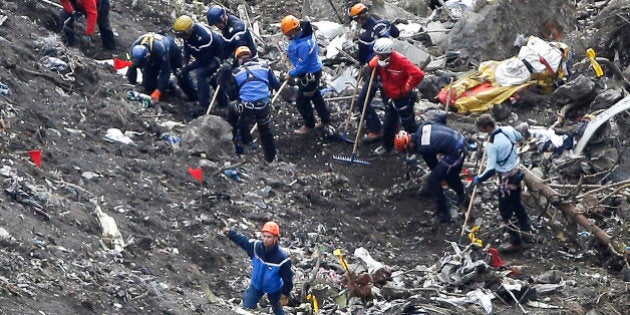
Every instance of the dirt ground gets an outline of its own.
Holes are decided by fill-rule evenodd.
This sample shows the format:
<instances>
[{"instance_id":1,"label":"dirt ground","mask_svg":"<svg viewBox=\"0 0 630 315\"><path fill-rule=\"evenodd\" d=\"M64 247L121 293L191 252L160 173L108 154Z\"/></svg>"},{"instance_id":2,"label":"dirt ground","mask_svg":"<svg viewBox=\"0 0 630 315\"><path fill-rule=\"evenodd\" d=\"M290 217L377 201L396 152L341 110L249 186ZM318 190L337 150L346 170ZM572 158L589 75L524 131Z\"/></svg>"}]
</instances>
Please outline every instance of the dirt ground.
<instances>
[{"instance_id":1,"label":"dirt ground","mask_svg":"<svg viewBox=\"0 0 630 315\"><path fill-rule=\"evenodd\" d=\"M412 270L418 265L433 265L449 247L447 241L458 241L462 221L439 227L433 224L433 201L417 195L419 172L408 167L400 154L377 158L371 155L377 144L360 147L359 154L372 162L370 166L343 164L331 159L336 154L349 155L353 148L346 143L328 140L321 131L298 137L291 132L300 126L294 106L283 101L276 105L274 121L280 157L274 165L263 164L261 155L225 158L208 154L208 159L175 150L161 138L164 129L157 124L166 120L186 120L186 102L173 98L168 110L134 111L125 95L130 88L125 79L94 60L112 57L100 51L100 41L87 51L74 48L59 53L74 66L74 81L68 81L41 66L42 40L50 35L51 12L58 10L45 2L27 0L0 2L0 13L9 17L0 28L0 81L12 88L11 96L0 97L3 189L7 192L0 200L0 224L14 239L0 242L0 314L231 314L248 282L249 261L245 253L218 233L224 220L236 229L252 236L266 220L278 220L283 231L282 243L296 253L296 269L307 270L299 260L315 247L341 248L350 253L359 246L368 249L374 258L396 270ZM528 208L541 240L522 254L503 257L524 276L536 276L554 268L567 274L565 290L547 297L546 303L562 307L554 310L527 309L533 314L565 314L569 313L624 314L629 309L628 288L608 266L607 259L587 245L582 248L556 240L547 220L539 216L540 209ZM131 8L132 0L112 1L111 22L117 34L118 55L123 56L131 42L142 33L171 27L172 19L167 7L151 1ZM96 204L114 219L128 246L119 255L104 248L95 209ZM504 240L496 212L478 210L476 215L484 219L483 239L495 245ZM108 127L137 132L134 146L108 142L103 138ZM241 184L223 175L223 167L237 165L250 176ZM186 172L187 167L202 166L206 174L202 189ZM448 119L455 127L471 130L472 118L453 116ZM28 150L42 149L44 162L40 169L29 161ZM41 208L8 194L17 186L31 199L40 203ZM495 314L521 312L516 306L494 302ZM341 125L346 104L334 103L334 120ZM545 109L515 108L515 113L524 117ZM485 200L492 200L492 190L482 191ZM296 289L305 274L296 273ZM280 4L272 3L261 11L266 12Z\"/></svg>"}]
</instances>

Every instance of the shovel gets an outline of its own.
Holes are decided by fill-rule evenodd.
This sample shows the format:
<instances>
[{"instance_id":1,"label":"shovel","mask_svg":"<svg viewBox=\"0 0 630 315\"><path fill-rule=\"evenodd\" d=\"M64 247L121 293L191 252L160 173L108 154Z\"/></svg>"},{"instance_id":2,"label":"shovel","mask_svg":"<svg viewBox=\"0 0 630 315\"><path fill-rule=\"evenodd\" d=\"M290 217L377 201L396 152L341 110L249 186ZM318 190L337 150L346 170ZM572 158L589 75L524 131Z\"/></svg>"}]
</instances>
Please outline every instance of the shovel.
<instances>
[{"instance_id":1,"label":"shovel","mask_svg":"<svg viewBox=\"0 0 630 315\"><path fill-rule=\"evenodd\" d=\"M365 165L371 165L367 160L357 159L357 151L359 142L359 138L363 127L364 120L369 99L369 97L366 97L364 102L361 116L352 152L350 157L338 155L333 155L333 159L347 162L351 163L355 163ZM368 86L368 91L371 90L374 78L376 71L376 67L373 67Z\"/></svg>"}]
</instances>

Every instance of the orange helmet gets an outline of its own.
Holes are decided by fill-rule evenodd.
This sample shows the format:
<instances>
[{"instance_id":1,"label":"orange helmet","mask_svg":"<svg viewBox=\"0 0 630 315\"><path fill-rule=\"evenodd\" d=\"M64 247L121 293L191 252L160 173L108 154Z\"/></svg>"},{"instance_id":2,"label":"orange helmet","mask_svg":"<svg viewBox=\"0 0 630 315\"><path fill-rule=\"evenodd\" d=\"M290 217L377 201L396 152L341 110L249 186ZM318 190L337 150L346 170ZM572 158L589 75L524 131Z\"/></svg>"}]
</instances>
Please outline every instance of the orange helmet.
<instances>
[{"instance_id":1,"label":"orange helmet","mask_svg":"<svg viewBox=\"0 0 630 315\"><path fill-rule=\"evenodd\" d=\"M251 51L248 46L240 46L236 48L235 53L235 58L237 59L247 54L247 55L251 56Z\"/></svg>"},{"instance_id":2,"label":"orange helmet","mask_svg":"<svg viewBox=\"0 0 630 315\"><path fill-rule=\"evenodd\" d=\"M410 144L411 140L411 135L405 131L401 129L396 135L394 141L394 145L397 151L404 151L407 145Z\"/></svg>"},{"instance_id":3,"label":"orange helmet","mask_svg":"<svg viewBox=\"0 0 630 315\"><path fill-rule=\"evenodd\" d=\"M367 12L368 10L367 6L366 6L362 3L357 3L350 8L350 17L353 19L357 18L360 15Z\"/></svg>"},{"instance_id":4,"label":"orange helmet","mask_svg":"<svg viewBox=\"0 0 630 315\"><path fill-rule=\"evenodd\" d=\"M264 232L268 232L274 235L275 236L279 236L280 234L280 230L279 226L276 222L270 221L264 224L261 231Z\"/></svg>"},{"instance_id":5,"label":"orange helmet","mask_svg":"<svg viewBox=\"0 0 630 315\"><path fill-rule=\"evenodd\" d=\"M300 21L295 16L291 15L287 15L282 19L281 24L281 29L284 35L297 28L300 26Z\"/></svg>"}]
</instances>

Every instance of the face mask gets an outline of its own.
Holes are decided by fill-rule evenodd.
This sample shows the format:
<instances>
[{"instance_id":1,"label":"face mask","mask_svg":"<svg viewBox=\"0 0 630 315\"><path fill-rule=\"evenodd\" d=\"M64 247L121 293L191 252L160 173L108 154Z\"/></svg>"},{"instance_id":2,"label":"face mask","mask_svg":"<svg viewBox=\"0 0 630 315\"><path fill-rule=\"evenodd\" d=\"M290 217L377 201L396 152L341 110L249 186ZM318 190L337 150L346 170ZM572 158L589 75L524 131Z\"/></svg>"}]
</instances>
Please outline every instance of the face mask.
<instances>
[{"instance_id":1,"label":"face mask","mask_svg":"<svg viewBox=\"0 0 630 315\"><path fill-rule=\"evenodd\" d=\"M388 61L390 60L377 60L378 65L382 67L384 67L388 66L390 62Z\"/></svg>"}]
</instances>

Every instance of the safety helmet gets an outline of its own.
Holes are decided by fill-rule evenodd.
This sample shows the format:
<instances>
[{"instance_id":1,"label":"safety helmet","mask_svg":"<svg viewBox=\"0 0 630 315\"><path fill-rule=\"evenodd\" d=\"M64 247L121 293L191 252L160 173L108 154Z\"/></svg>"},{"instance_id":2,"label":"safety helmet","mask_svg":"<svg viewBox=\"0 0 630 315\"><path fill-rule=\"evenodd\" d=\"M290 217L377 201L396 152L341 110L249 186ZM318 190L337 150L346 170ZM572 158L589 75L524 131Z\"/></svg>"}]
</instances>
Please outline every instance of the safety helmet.
<instances>
[{"instance_id":1,"label":"safety helmet","mask_svg":"<svg viewBox=\"0 0 630 315\"><path fill-rule=\"evenodd\" d=\"M237 59L241 57L246 54L250 56L251 56L251 51L248 46L240 46L236 48L235 53L235 59Z\"/></svg>"},{"instance_id":2,"label":"safety helmet","mask_svg":"<svg viewBox=\"0 0 630 315\"><path fill-rule=\"evenodd\" d=\"M173 31L177 33L183 33L188 31L193 27L194 23L193 19L189 16L185 15L182 15L175 20L173 27Z\"/></svg>"},{"instance_id":3,"label":"safety helmet","mask_svg":"<svg viewBox=\"0 0 630 315\"><path fill-rule=\"evenodd\" d=\"M143 66L146 62L148 58L149 54L149 48L144 45L134 45L131 50L131 54L134 65L139 66Z\"/></svg>"},{"instance_id":4,"label":"safety helmet","mask_svg":"<svg viewBox=\"0 0 630 315\"><path fill-rule=\"evenodd\" d=\"M280 234L280 230L279 226L276 222L270 221L264 224L261 231L264 232L268 232L274 235L275 236L279 236Z\"/></svg>"},{"instance_id":5,"label":"safety helmet","mask_svg":"<svg viewBox=\"0 0 630 315\"><path fill-rule=\"evenodd\" d=\"M299 27L300 26L300 22L297 17L296 17L292 15L287 15L282 19L281 24L281 29L284 35Z\"/></svg>"},{"instance_id":6,"label":"safety helmet","mask_svg":"<svg viewBox=\"0 0 630 315\"><path fill-rule=\"evenodd\" d=\"M379 38L375 40L373 47L374 52L377 54L391 54L393 50L393 42L391 38L383 37L384 38Z\"/></svg>"},{"instance_id":7,"label":"safety helmet","mask_svg":"<svg viewBox=\"0 0 630 315\"><path fill-rule=\"evenodd\" d=\"M226 10L222 7L218 5L212 5L208 10L207 14L207 18L209 25L216 25L220 23L222 18L226 13Z\"/></svg>"},{"instance_id":8,"label":"safety helmet","mask_svg":"<svg viewBox=\"0 0 630 315\"><path fill-rule=\"evenodd\" d=\"M357 3L351 7L350 10L350 17L353 19L355 19L360 15L367 12L368 10L367 6L362 3Z\"/></svg>"},{"instance_id":9,"label":"safety helmet","mask_svg":"<svg viewBox=\"0 0 630 315\"><path fill-rule=\"evenodd\" d=\"M411 135L405 131L401 129L396 135L394 141L394 145L397 151L404 151L406 147L410 142L411 144Z\"/></svg>"}]
</instances>

